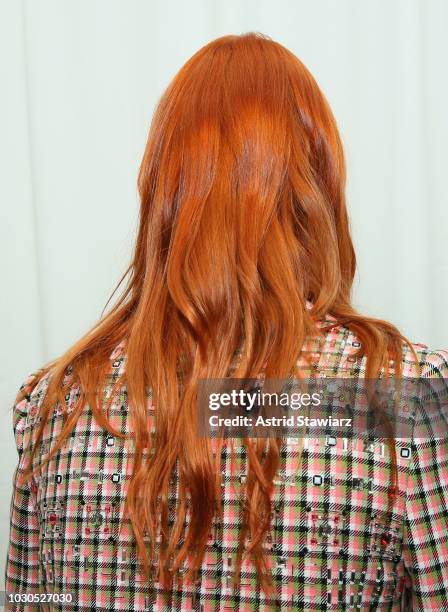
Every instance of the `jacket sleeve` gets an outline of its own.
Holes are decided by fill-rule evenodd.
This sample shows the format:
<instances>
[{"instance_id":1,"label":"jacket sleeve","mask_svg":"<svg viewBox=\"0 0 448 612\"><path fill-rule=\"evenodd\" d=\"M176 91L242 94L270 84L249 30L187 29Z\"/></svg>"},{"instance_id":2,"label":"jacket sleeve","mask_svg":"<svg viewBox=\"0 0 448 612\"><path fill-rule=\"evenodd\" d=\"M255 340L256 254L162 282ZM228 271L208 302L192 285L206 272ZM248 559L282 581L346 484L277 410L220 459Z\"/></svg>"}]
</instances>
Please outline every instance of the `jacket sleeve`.
<instances>
[{"instance_id":1,"label":"jacket sleeve","mask_svg":"<svg viewBox=\"0 0 448 612\"><path fill-rule=\"evenodd\" d=\"M440 425L442 419L438 418L439 423L435 436L430 427L426 436L413 438L411 445L411 455L406 493L406 499L404 523L404 543L403 556L405 565L412 581L412 611L445 610L448 600L448 443L447 428L443 429ZM446 384L448 383L448 352L443 351L430 354L424 366L423 377L438 379L437 390L437 409L440 415L447 415L448 397ZM419 430L421 436L423 429Z\"/></svg>"},{"instance_id":2,"label":"jacket sleeve","mask_svg":"<svg viewBox=\"0 0 448 612\"><path fill-rule=\"evenodd\" d=\"M26 395L24 399L15 402L13 406L13 427L18 456L18 462L14 473L12 485L12 496L10 506L10 529L5 572L5 588L6 594L22 594L39 591L38 559L39 539L39 524L33 494L29 480L26 484L19 483L19 478L27 465L27 457L29 450L26 444L25 435L27 418L30 406L30 396ZM36 605L12 604L5 600L5 610L37 610ZM31 375L20 387L20 391L25 390L32 381L35 375Z\"/></svg>"}]
</instances>

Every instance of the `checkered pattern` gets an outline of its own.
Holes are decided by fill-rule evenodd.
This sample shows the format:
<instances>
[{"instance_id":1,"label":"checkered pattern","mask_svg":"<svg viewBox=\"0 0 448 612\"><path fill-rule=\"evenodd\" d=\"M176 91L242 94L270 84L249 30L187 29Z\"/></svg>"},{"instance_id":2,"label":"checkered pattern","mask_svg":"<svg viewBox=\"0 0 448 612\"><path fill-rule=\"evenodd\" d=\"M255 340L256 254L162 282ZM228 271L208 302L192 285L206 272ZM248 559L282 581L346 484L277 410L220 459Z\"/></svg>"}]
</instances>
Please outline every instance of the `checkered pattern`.
<instances>
[{"instance_id":1,"label":"checkered pattern","mask_svg":"<svg viewBox=\"0 0 448 612\"><path fill-rule=\"evenodd\" d=\"M272 523L265 545L275 584L275 593L268 601L257 584L255 570L249 561L242 564L240 590L233 592L230 581L235 562L241 519L241 502L247 465L244 445L238 440L223 449L223 520L215 520L197 584L182 584L182 572L177 573L172 594L165 600L158 583L146 584L139 571L129 520L122 511L132 467L132 439L117 439L99 427L88 408L83 412L71 436L46 468L42 469L29 486L18 486L16 476L21 473L39 421L39 409L48 384L48 375L40 380L29 397L14 405L14 430L19 456L11 504L11 527L6 572L7 592L72 592L74 603L39 609L93 611L194 610L206 612L282 610L444 610L448 610L448 444L440 439L397 439L398 491L391 513L386 512L390 477L390 458L388 446L378 441L367 447L362 440L316 438L286 439L281 454L281 466L275 482ZM365 360L352 357L359 343L349 330L338 325L327 333L323 347L308 343L304 352L319 358L318 373L322 376L364 376ZM425 377L448 377L448 352L436 352L415 344ZM112 424L121 432L128 433L128 408L125 386L109 411ZM48 452L61 429L62 413L57 409L45 428L43 442L36 455L36 461ZM111 385L124 371L126 356L124 342L111 354ZM73 407L79 389L74 382L66 398L68 412ZM404 361L404 375L413 376L412 359L408 351ZM32 606L15 605L6 609L38 609ZM174 486L171 502L172 513L176 504ZM231 471L231 454L235 465Z\"/></svg>"}]
</instances>

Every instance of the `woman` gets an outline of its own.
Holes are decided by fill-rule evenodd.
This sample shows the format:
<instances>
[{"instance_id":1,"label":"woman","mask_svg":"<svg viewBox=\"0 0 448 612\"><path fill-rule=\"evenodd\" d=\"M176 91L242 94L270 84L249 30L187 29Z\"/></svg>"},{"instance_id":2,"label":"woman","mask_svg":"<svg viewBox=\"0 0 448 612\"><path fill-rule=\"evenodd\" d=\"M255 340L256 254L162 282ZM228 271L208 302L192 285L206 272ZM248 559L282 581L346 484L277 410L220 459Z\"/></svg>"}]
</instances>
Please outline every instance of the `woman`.
<instances>
[{"instance_id":1,"label":"woman","mask_svg":"<svg viewBox=\"0 0 448 612\"><path fill-rule=\"evenodd\" d=\"M448 353L410 344L392 324L356 313L349 298L356 265L345 203L345 168L342 144L330 107L310 73L291 52L263 35L222 36L199 50L181 69L164 94L155 113L138 178L141 201L139 231L126 289L106 317L63 355L26 380L14 406L14 429L20 459L14 481L6 578L6 592L23 593L38 591L73 595L72 601L50 603L52 609L103 610L197 610L448 609L448 449L441 439L390 440L380 449L332 439L332 449L323 438L308 438L299 446L288 439L248 439L212 442L195 428L198 381L225 377L284 379L307 367L317 376L372 378L379 376L442 378L447 375Z\"/></svg>"}]
</instances>

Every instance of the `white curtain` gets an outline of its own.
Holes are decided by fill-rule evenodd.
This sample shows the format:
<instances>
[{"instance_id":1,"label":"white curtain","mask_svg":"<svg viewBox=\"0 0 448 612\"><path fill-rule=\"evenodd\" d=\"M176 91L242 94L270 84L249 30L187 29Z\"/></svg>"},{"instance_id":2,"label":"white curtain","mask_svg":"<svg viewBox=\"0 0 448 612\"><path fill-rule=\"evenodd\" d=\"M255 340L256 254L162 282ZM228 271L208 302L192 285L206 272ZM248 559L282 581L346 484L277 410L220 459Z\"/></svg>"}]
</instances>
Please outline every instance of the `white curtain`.
<instances>
[{"instance_id":1,"label":"white curtain","mask_svg":"<svg viewBox=\"0 0 448 612\"><path fill-rule=\"evenodd\" d=\"M348 170L348 201L359 264L353 300L362 312L392 320L412 341L429 343L434 349L448 347L448 332L445 320L448 297L446 240L448 223L446 158L448 93L448 2L437 0L125 0L0 0L1 87L0 182L3 347L0 387L4 468L1 474L0 554L3 560L7 538L11 474L16 461L9 410L14 393L26 375L65 349L98 318L107 298L128 262L137 219L136 177L154 104L175 72L202 45L221 34L258 30L288 46L312 71L333 107L346 147Z\"/></svg>"}]
</instances>

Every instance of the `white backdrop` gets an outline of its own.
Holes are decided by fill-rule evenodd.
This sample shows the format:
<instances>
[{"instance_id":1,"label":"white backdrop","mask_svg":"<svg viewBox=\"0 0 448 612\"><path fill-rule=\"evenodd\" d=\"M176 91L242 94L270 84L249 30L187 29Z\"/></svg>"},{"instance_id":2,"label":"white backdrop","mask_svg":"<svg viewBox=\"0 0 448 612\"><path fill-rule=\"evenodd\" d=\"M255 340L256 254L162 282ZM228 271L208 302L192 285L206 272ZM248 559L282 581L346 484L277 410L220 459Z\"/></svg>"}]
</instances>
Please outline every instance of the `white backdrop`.
<instances>
[{"instance_id":1,"label":"white backdrop","mask_svg":"<svg viewBox=\"0 0 448 612\"><path fill-rule=\"evenodd\" d=\"M348 201L359 262L354 303L366 313L392 320L413 341L426 342L434 348L448 348L448 331L445 319L448 297L446 234L448 225L446 147L448 140L448 70L448 2L441 0L173 0L0 0L0 123L1 276L3 288L1 311L3 345L0 390L2 426L0 430L4 467L0 475L0 554L3 563L7 543L11 477L16 461L9 408L19 385L29 372L64 350L94 322L127 265L137 220L136 177L154 104L175 72L202 45L219 35L257 30L273 37L296 53L314 74L333 107L346 147L348 167Z\"/></svg>"}]
</instances>

